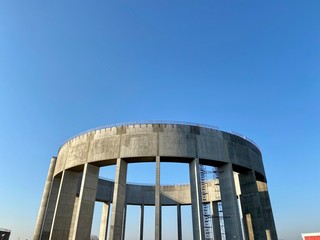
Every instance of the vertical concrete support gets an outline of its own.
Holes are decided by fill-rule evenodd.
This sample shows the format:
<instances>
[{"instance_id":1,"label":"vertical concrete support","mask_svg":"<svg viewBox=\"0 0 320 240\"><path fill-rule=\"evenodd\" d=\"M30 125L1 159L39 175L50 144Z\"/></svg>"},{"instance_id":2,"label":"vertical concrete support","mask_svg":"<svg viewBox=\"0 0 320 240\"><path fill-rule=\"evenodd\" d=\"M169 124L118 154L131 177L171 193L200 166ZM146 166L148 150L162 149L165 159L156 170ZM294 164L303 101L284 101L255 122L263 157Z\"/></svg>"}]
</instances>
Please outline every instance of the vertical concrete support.
<instances>
[{"instance_id":1,"label":"vertical concrete support","mask_svg":"<svg viewBox=\"0 0 320 240\"><path fill-rule=\"evenodd\" d=\"M181 218L181 206L179 203L177 206L177 228L178 236L178 240L182 240L182 233Z\"/></svg>"},{"instance_id":2,"label":"vertical concrete support","mask_svg":"<svg viewBox=\"0 0 320 240\"><path fill-rule=\"evenodd\" d=\"M218 202L211 202L212 215L213 231L214 236L214 240L221 240L221 235L220 220L219 213Z\"/></svg>"},{"instance_id":3,"label":"vertical concrete support","mask_svg":"<svg viewBox=\"0 0 320 240\"><path fill-rule=\"evenodd\" d=\"M97 188L98 183L99 167L89 164L85 164L82 179L79 197L79 200L75 214L74 234L73 235L72 240L85 240L90 239L92 223L94 207L95 203Z\"/></svg>"},{"instance_id":4,"label":"vertical concrete support","mask_svg":"<svg viewBox=\"0 0 320 240\"><path fill-rule=\"evenodd\" d=\"M160 156L156 156L156 176L155 195L155 240L161 240L161 235L162 231L161 224L161 207L160 196L161 198L160 189Z\"/></svg>"},{"instance_id":5,"label":"vertical concrete support","mask_svg":"<svg viewBox=\"0 0 320 240\"><path fill-rule=\"evenodd\" d=\"M249 170L249 171L239 174L239 179L241 190L241 202L242 210L245 222L244 227L248 237L252 239L252 233L255 240L260 240L267 239L265 225L261 209L261 205L260 200L255 174L253 170Z\"/></svg>"},{"instance_id":6,"label":"vertical concrete support","mask_svg":"<svg viewBox=\"0 0 320 240\"><path fill-rule=\"evenodd\" d=\"M240 216L235 186L232 164L228 163L228 164L222 166L218 168L220 188L222 206L224 219L224 224L226 235L226 239L243 239L241 228Z\"/></svg>"},{"instance_id":7,"label":"vertical concrete support","mask_svg":"<svg viewBox=\"0 0 320 240\"><path fill-rule=\"evenodd\" d=\"M278 238L277 236L275 224L273 216L271 204L268 191L267 184L267 183L259 181L257 181L257 185L259 193L260 200L262 213L264 220L266 232L267 240L277 240Z\"/></svg>"},{"instance_id":8,"label":"vertical concrete support","mask_svg":"<svg viewBox=\"0 0 320 240\"><path fill-rule=\"evenodd\" d=\"M43 194L38 215L36 226L33 239L36 240L41 239L40 235L43 228L46 210L48 205L50 194L52 187L53 175L56 163L56 157L52 157L51 160L47 176Z\"/></svg>"},{"instance_id":9,"label":"vertical concrete support","mask_svg":"<svg viewBox=\"0 0 320 240\"><path fill-rule=\"evenodd\" d=\"M80 174L78 172L74 172L69 170L65 170L62 175L62 177L55 209L52 226L49 240L55 240L68 239L70 230L73 212L75 200L78 184Z\"/></svg>"},{"instance_id":10,"label":"vertical concrete support","mask_svg":"<svg viewBox=\"0 0 320 240\"><path fill-rule=\"evenodd\" d=\"M107 236L108 224L109 218L110 204L109 202L107 203L103 203L102 213L101 218L100 226L99 239L102 240L106 240Z\"/></svg>"},{"instance_id":11,"label":"vertical concrete support","mask_svg":"<svg viewBox=\"0 0 320 240\"><path fill-rule=\"evenodd\" d=\"M140 211L140 240L143 240L144 224L144 204L140 205L141 210Z\"/></svg>"},{"instance_id":12,"label":"vertical concrete support","mask_svg":"<svg viewBox=\"0 0 320 240\"><path fill-rule=\"evenodd\" d=\"M52 225L54 213L57 200L59 189L61 181L61 178L55 177L53 180L48 203L46 210L46 213L45 213L43 225L41 231L39 239L44 240L48 240L50 235L50 232Z\"/></svg>"},{"instance_id":13,"label":"vertical concrete support","mask_svg":"<svg viewBox=\"0 0 320 240\"><path fill-rule=\"evenodd\" d=\"M196 240L200 240L205 239L204 228L203 218L202 203L201 188L200 175L199 164L199 160L200 159L196 158L190 163L189 162L190 182L191 200L192 212L193 234L193 239Z\"/></svg>"},{"instance_id":14,"label":"vertical concrete support","mask_svg":"<svg viewBox=\"0 0 320 240\"><path fill-rule=\"evenodd\" d=\"M72 240L75 233L75 226L74 228L75 224L77 215L79 200L79 197L78 196L75 198L73 212L72 217L69 234L69 238L67 239Z\"/></svg>"},{"instance_id":15,"label":"vertical concrete support","mask_svg":"<svg viewBox=\"0 0 320 240\"><path fill-rule=\"evenodd\" d=\"M121 240L123 230L123 226L124 208L126 200L126 186L127 168L127 164L123 159L119 158L117 160L116 166L116 170L114 188L112 214L111 218L109 236L109 240Z\"/></svg>"},{"instance_id":16,"label":"vertical concrete support","mask_svg":"<svg viewBox=\"0 0 320 240\"><path fill-rule=\"evenodd\" d=\"M122 239L124 240L125 238L126 223L127 210L127 206L126 202L124 207L123 214L123 225L122 236L121 240Z\"/></svg>"}]
</instances>

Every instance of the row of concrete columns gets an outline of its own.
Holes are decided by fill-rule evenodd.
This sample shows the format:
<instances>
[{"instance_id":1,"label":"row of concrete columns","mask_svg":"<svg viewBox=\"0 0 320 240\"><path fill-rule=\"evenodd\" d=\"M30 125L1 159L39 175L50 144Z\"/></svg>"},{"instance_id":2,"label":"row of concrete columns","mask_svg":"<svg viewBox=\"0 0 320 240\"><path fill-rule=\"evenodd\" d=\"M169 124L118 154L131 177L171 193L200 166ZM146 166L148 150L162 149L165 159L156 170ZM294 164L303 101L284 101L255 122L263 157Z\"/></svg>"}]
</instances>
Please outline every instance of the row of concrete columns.
<instances>
[{"instance_id":1,"label":"row of concrete columns","mask_svg":"<svg viewBox=\"0 0 320 240\"><path fill-rule=\"evenodd\" d=\"M109 202L105 202L102 206L102 213L101 217L100 228L99 239L106 239L107 237L109 220L110 204ZM217 240L221 240L220 218L219 213L218 206L218 202L211 202L212 212L213 225L214 229L214 239ZM177 207L177 236L178 240L182 240L181 210L181 205L177 203L176 209ZM140 208L140 218L139 239L142 240L144 239L144 208L145 206L143 204L139 206Z\"/></svg>"},{"instance_id":2,"label":"row of concrete columns","mask_svg":"<svg viewBox=\"0 0 320 240\"><path fill-rule=\"evenodd\" d=\"M85 164L82 173L65 170L60 177L53 177L55 159L53 159L50 166L44 193L41 204L34 239L60 239L81 240L90 238L94 206L98 183L99 167L89 164ZM267 194L261 196L258 191L253 170L245 174L240 174L240 183L242 192L241 199L246 235L250 239L267 239L267 235L273 240L275 232L272 227L265 229L265 218L270 216L271 207ZM223 211L226 239L243 239L240 216L233 174L232 164L226 164L218 168L221 199ZM124 159L118 158L116 164L116 169L109 235L109 240L124 240L126 215L126 191L127 163ZM193 234L193 240L199 240L204 239L204 230L199 163L199 159L196 158L189 163ZM156 156L155 212L155 240L161 240L160 162L160 157ZM100 234L100 239L106 239L110 205L106 202L103 206ZM215 239L221 239L218 207L213 203L212 210ZM177 211L178 239L182 239L181 226L181 206L178 204ZM141 204L140 233L140 239L143 239L143 228L144 206ZM262 197L265 207L260 203ZM77 185L81 177L81 185ZM79 197L75 196L79 190ZM252 209L252 200L254 204Z\"/></svg>"}]
</instances>

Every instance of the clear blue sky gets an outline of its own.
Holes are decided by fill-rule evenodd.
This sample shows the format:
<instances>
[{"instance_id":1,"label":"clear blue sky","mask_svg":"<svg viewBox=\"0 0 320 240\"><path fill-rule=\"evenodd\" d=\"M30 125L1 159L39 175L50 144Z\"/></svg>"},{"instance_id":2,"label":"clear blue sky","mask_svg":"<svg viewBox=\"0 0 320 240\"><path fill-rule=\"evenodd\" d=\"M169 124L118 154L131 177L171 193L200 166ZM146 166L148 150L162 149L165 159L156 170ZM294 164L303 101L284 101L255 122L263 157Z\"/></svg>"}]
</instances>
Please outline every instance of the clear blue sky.
<instances>
[{"instance_id":1,"label":"clear blue sky","mask_svg":"<svg viewBox=\"0 0 320 240\"><path fill-rule=\"evenodd\" d=\"M121 122L155 119L188 121L215 125L225 130L233 130L252 138L262 149L279 239L298 240L301 232L320 231L320 173L320 111L320 5L320 1L177 1L173 0L149 1L31 1L2 0L0 6L0 227L12 229L12 239L31 239L33 232L50 159L66 139L82 131L102 125ZM132 179L143 182L134 173Z\"/></svg>"}]
</instances>

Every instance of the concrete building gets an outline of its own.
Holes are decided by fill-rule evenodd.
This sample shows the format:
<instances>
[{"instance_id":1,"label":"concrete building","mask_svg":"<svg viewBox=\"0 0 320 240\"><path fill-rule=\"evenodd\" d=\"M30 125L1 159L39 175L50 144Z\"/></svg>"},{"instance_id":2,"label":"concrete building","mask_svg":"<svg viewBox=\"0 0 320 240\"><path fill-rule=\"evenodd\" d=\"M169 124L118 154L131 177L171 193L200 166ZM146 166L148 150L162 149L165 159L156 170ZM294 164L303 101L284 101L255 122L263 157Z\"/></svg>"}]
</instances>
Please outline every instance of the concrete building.
<instances>
[{"instance_id":1,"label":"concrete building","mask_svg":"<svg viewBox=\"0 0 320 240\"><path fill-rule=\"evenodd\" d=\"M83 133L69 140L59 148L57 157L52 158L44 190L34 234L34 240L44 239L61 240L74 239L81 240L90 238L94 206L96 201L103 202L99 239L106 239L107 234L111 240L124 240L126 212L127 205L139 205L141 210L140 221L140 239L143 239L144 206L155 206L155 226L154 239L160 240L162 231L161 206L177 206L177 239L182 240L181 227L181 205L191 205L193 233L193 240L213 239L218 240L222 239L277 240L277 236L267 187L267 183L260 150L253 142L241 136L198 124L164 123L135 123L104 127ZM160 162L177 162L189 165L190 185L160 186ZM154 186L147 186L127 183L127 165L135 162L156 162L156 173ZM99 179L99 168L107 165L116 165L115 181ZM213 179L205 179L207 168L213 168L217 177ZM108 215L112 203L111 219ZM106 226L110 225L109 232Z\"/></svg>"}]
</instances>

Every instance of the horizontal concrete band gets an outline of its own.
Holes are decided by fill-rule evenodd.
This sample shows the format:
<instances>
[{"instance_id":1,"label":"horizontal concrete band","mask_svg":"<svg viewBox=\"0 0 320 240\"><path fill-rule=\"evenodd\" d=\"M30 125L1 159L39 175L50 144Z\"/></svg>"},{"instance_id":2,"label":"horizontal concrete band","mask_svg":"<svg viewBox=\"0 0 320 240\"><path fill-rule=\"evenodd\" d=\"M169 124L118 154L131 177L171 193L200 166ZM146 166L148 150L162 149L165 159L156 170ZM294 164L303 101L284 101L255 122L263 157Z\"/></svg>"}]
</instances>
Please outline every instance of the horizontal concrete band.
<instances>
[{"instance_id":1,"label":"horizontal concrete band","mask_svg":"<svg viewBox=\"0 0 320 240\"><path fill-rule=\"evenodd\" d=\"M160 186L160 191L161 205L165 206L186 205L190 205L191 203L190 185L184 185ZM146 205L155 206L155 186L147 186L141 185L127 184L126 186L127 204L134 205ZM114 182L109 180L99 179L97 193L96 197L96 201L103 202L112 202L114 189ZM209 194L204 202L222 201L221 200L219 189L219 180L212 180L207 182L206 186ZM241 195L240 194L240 189L236 187L237 196Z\"/></svg>"},{"instance_id":2,"label":"horizontal concrete band","mask_svg":"<svg viewBox=\"0 0 320 240\"><path fill-rule=\"evenodd\" d=\"M93 131L79 136L65 143L60 149L57 158L57 162L54 174L55 176L62 173L66 169L82 169L85 163L90 163L99 166L114 165L119 158L126 159L126 162L155 162L156 156L160 156L162 162L190 162L197 157L200 163L213 166L221 166L227 163L231 163L235 171L239 172L251 169L255 171L258 178L261 180L265 180L265 174L261 154L258 148L249 141L236 135L214 129L202 127L176 124L135 124L121 127L112 127Z\"/></svg>"}]
</instances>

